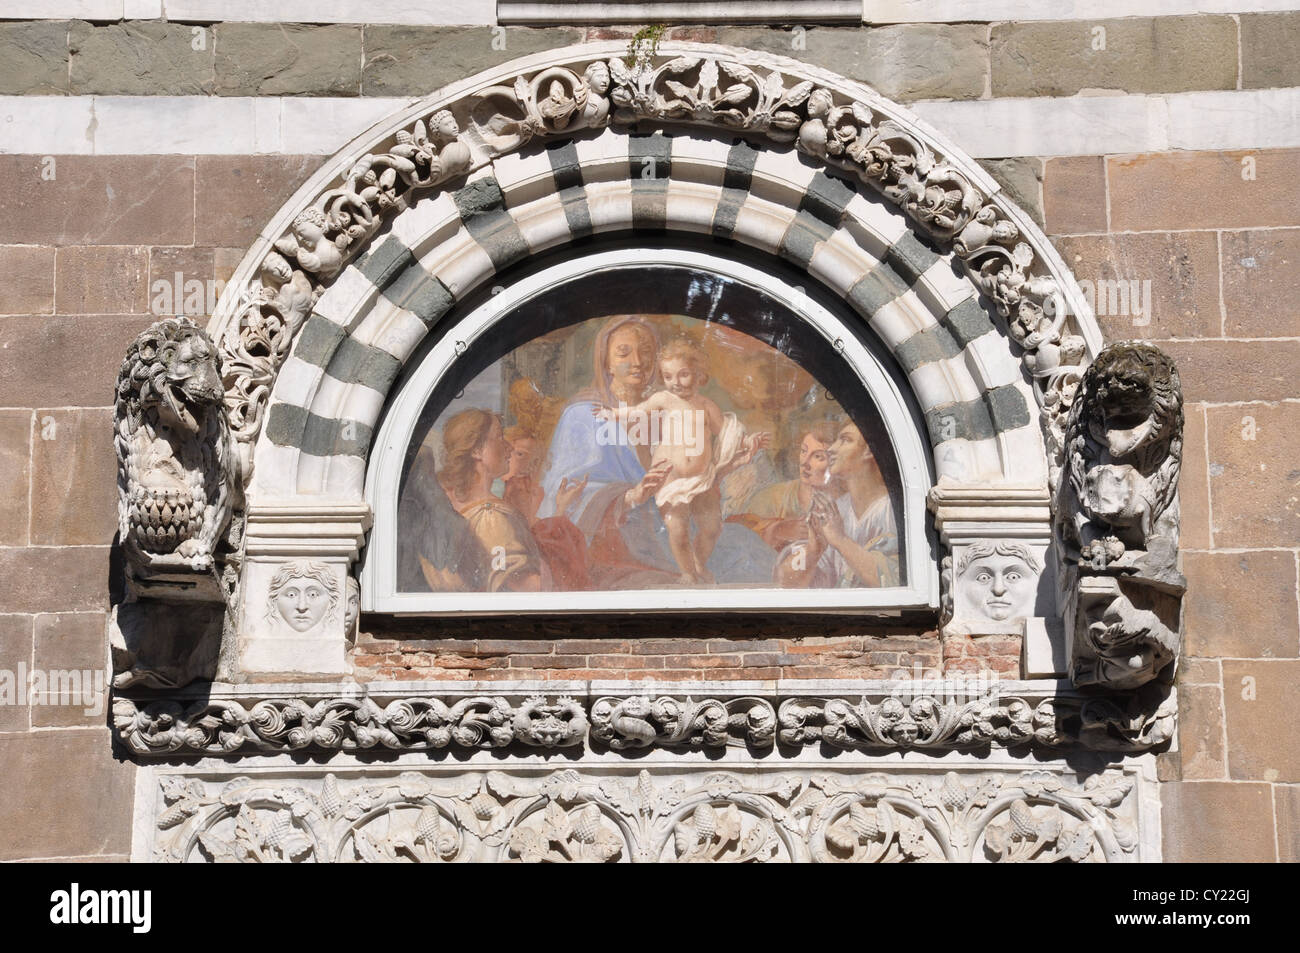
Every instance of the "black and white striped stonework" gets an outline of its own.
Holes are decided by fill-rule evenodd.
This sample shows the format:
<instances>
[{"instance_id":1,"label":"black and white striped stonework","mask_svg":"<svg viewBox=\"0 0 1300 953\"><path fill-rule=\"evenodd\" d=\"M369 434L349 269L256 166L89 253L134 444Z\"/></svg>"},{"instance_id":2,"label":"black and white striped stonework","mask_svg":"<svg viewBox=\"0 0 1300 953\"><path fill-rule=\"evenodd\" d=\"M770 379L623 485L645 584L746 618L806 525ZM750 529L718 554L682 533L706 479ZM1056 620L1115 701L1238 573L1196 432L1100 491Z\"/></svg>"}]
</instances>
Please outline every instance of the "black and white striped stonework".
<instances>
[{"instance_id":1,"label":"black and white striped stonework","mask_svg":"<svg viewBox=\"0 0 1300 953\"><path fill-rule=\"evenodd\" d=\"M1018 455L1022 483L1024 459L1042 459L1041 440L1019 362L952 256L935 251L916 236L906 218L877 194L826 171L793 150L757 148L747 142L665 134L633 135L611 130L501 157L474 173L459 189L423 199L395 218L390 229L335 280L305 324L276 382L259 451L281 459L298 484L284 492L356 492L364 475L364 462L385 397L405 362L424 338L471 290L531 255L601 233L683 231L729 239L790 261L843 299L872 328L907 376L927 422L937 472L966 480L1010 472L1009 460Z\"/></svg>"}]
</instances>

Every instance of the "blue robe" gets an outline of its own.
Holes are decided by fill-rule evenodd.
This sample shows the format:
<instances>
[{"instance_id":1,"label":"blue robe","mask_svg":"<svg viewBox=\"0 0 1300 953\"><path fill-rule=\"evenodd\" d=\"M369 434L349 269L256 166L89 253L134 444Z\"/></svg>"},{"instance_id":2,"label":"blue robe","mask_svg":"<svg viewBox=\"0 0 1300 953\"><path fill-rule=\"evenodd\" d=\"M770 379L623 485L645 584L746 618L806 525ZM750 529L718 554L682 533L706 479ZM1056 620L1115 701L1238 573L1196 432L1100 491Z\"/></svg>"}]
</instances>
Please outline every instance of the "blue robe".
<instances>
[{"instance_id":1,"label":"blue robe","mask_svg":"<svg viewBox=\"0 0 1300 953\"><path fill-rule=\"evenodd\" d=\"M590 541L602 526L611 507L640 482L646 472L620 423L599 420L591 412L599 405L593 400L575 400L564 409L551 440L545 472L542 479L543 499L538 515L542 518L556 515L554 502L562 479L580 483L585 474L588 484L568 515ZM776 555L755 532L737 524L726 523L707 566L720 584L772 585ZM627 512L619 532L630 554L645 566L675 576L680 572L672 556L666 528L652 499Z\"/></svg>"}]
</instances>

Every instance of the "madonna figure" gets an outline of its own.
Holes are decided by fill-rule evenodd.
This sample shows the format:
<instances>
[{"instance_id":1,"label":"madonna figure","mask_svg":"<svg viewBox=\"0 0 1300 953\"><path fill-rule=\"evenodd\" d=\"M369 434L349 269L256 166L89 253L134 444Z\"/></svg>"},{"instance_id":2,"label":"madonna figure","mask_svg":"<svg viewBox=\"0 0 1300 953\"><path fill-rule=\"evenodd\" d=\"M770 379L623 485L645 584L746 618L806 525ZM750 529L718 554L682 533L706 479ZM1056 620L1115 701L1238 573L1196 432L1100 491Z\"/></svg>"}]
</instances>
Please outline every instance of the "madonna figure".
<instances>
[{"instance_id":1,"label":"madonna figure","mask_svg":"<svg viewBox=\"0 0 1300 953\"><path fill-rule=\"evenodd\" d=\"M620 422L597 419L592 410L639 404L653 392L658 381L659 339L652 325L641 317L625 315L610 317L593 342L593 384L576 395L562 412L551 442L547 467L542 481L543 501L538 516L554 516L560 486L586 483L569 516L588 540L589 573L595 589L653 588L677 584L680 571L671 553L666 527L652 498L669 477L668 464L651 465L651 446ZM743 526L726 524L707 566L719 584L769 584L775 556L758 535Z\"/></svg>"}]
</instances>

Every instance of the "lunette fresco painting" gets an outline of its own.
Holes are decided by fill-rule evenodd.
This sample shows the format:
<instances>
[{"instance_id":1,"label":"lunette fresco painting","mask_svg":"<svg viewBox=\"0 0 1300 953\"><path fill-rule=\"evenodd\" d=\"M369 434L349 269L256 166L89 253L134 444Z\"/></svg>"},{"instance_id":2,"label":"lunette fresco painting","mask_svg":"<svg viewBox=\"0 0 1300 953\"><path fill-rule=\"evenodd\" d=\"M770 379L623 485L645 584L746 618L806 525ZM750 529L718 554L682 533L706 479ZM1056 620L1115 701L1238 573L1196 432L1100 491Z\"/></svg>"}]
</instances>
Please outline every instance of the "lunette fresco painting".
<instances>
[{"instance_id":1,"label":"lunette fresco painting","mask_svg":"<svg viewBox=\"0 0 1300 953\"><path fill-rule=\"evenodd\" d=\"M519 308L490 339L494 351L471 353L457 380L433 393L409 451L399 499L398 575L400 592L576 592L676 588L868 588L901 586L898 477L878 413L858 382L854 388L832 346L812 336L784 333L800 325L796 315L757 292L705 272L634 270L618 279L561 289ZM633 300L656 309L630 311Z\"/></svg>"}]
</instances>

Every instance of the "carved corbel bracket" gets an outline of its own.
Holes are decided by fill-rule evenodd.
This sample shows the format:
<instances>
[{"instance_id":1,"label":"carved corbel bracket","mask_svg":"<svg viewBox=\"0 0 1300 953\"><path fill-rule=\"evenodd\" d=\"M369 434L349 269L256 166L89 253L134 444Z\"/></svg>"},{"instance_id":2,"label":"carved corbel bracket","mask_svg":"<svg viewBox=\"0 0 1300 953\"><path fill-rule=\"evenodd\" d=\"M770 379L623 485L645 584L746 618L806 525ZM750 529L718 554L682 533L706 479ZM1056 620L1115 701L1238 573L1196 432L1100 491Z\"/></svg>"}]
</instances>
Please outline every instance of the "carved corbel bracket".
<instances>
[{"instance_id":1,"label":"carved corbel bracket","mask_svg":"<svg viewBox=\"0 0 1300 953\"><path fill-rule=\"evenodd\" d=\"M114 607L109 624L116 687L138 685L172 689L215 674L225 603L237 575L239 520L231 521L241 489L233 468L233 444L223 404L222 364L219 351L206 333L186 318L160 320L141 333L129 347L117 381L114 420L118 473L119 544L123 557L126 599Z\"/></svg>"},{"instance_id":2,"label":"carved corbel bracket","mask_svg":"<svg viewBox=\"0 0 1300 953\"><path fill-rule=\"evenodd\" d=\"M1065 475L1059 486L1055 525L1058 551L1064 569L1059 578L1069 649L1071 678L1076 686L1127 690L1171 677L1180 642L1179 619L1185 580L1177 568L1179 516L1177 489L1182 454L1183 416L1180 382L1172 359L1151 344L1122 341L1105 348L1085 373L1067 425Z\"/></svg>"}]
</instances>

